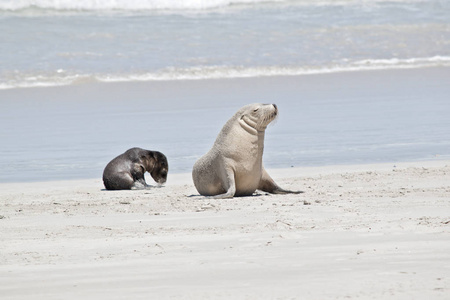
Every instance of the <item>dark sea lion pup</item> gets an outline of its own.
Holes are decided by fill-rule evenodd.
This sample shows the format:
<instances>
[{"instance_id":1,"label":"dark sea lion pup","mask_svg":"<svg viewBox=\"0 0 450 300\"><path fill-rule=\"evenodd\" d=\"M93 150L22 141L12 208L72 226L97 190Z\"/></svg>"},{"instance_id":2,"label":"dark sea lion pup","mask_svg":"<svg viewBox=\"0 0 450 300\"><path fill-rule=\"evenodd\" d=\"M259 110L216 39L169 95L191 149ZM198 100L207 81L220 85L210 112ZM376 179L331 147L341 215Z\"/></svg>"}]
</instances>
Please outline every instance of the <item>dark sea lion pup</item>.
<instances>
[{"instance_id":1,"label":"dark sea lion pup","mask_svg":"<svg viewBox=\"0 0 450 300\"><path fill-rule=\"evenodd\" d=\"M161 185L167 181L168 168L168 164L166 156L159 152L146 150L139 148L131 148L124 153L118 156L108 163L103 172L103 181L106 189L111 190L138 189L144 189L148 187L144 177L145 172L149 172L154 180Z\"/></svg>"},{"instance_id":2,"label":"dark sea lion pup","mask_svg":"<svg viewBox=\"0 0 450 300\"><path fill-rule=\"evenodd\" d=\"M201 195L217 198L230 198L236 196L248 196L253 194L256 189L275 194L302 193L301 191L291 191L279 187L269 175L263 166L262 159L263 154L265 129L278 115L278 107L274 104L251 104L241 108L223 127L210 151L203 156L194 164L192 175L195 187Z\"/></svg>"}]
</instances>

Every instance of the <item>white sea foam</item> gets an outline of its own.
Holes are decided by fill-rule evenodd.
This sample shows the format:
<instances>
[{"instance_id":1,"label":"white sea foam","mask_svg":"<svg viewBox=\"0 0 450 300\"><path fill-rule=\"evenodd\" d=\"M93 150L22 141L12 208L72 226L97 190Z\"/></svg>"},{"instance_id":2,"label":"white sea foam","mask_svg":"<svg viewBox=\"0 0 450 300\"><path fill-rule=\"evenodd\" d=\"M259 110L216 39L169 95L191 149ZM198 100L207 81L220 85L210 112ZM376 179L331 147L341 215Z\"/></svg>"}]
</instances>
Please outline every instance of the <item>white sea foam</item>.
<instances>
[{"instance_id":1,"label":"white sea foam","mask_svg":"<svg viewBox=\"0 0 450 300\"><path fill-rule=\"evenodd\" d=\"M59 10L94 11L109 10L123 10L127 11L148 10L199 10L219 8L233 5L246 4L288 3L289 4L313 6L359 5L370 5L375 3L392 2L421 2L425 0L336 0L316 0L312 1L304 0L98 0L94 1L88 0L19 0L15 1L11 0L9 1L0 1L0 10L15 11L30 9Z\"/></svg>"},{"instance_id":2,"label":"white sea foam","mask_svg":"<svg viewBox=\"0 0 450 300\"><path fill-rule=\"evenodd\" d=\"M127 82L189 80L262 77L277 76L288 76L320 74L344 72L351 72L390 69L400 69L434 67L450 67L450 57L444 56L434 56L427 58L418 58L400 59L396 58L386 59L367 59L345 64L336 64L331 66L311 67L289 67L277 66L255 67L233 67L221 66L181 68L166 68L156 72L125 74L67 74L62 70L58 70L53 74L48 76L40 75L33 76L29 75L22 78L16 77L12 80L0 83L0 89L59 86L94 82Z\"/></svg>"},{"instance_id":3,"label":"white sea foam","mask_svg":"<svg viewBox=\"0 0 450 300\"><path fill-rule=\"evenodd\" d=\"M305 75L361 71L390 69L420 68L425 67L450 66L450 57L437 56L429 58L395 59L379 59L381 60L371 59L358 61L348 65L338 65L323 67L279 67L281 66L255 67L248 68L242 67L224 67L222 66L175 69L169 68L159 72L155 73L140 74L140 75L135 74L127 76L114 76L98 77L99 81L109 82L132 81L180 80L192 80L211 79L234 78L265 77L272 76L286 76Z\"/></svg>"},{"instance_id":4,"label":"white sea foam","mask_svg":"<svg viewBox=\"0 0 450 300\"><path fill-rule=\"evenodd\" d=\"M448 65L450 62L450 57L444 56L432 56L434 57L422 58L417 58L401 59L397 58L385 59L369 59L358 61L352 64L358 66L362 66L387 67L391 66L398 67L406 67L410 66L415 67L413 66L421 67L431 65Z\"/></svg>"},{"instance_id":5,"label":"white sea foam","mask_svg":"<svg viewBox=\"0 0 450 300\"><path fill-rule=\"evenodd\" d=\"M281 2L284 0L196 0L99 0L95 1L87 0L79 0L75 1L71 0L24 0L20 1L0 1L0 10L11 10L15 11L33 8L61 10L119 10L179 10L190 9L194 10L215 8L227 6L235 4L250 4L268 2Z\"/></svg>"}]
</instances>

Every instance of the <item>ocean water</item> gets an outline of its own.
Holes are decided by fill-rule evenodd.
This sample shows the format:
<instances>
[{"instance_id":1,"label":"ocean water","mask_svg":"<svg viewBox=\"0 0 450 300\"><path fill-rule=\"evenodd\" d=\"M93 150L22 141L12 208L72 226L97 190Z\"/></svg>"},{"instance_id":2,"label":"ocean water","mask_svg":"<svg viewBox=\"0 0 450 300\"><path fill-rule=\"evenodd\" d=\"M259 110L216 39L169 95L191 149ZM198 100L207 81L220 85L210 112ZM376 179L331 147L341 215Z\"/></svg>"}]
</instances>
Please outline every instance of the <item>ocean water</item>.
<instances>
[{"instance_id":1,"label":"ocean water","mask_svg":"<svg viewBox=\"0 0 450 300\"><path fill-rule=\"evenodd\" d=\"M51 180L100 177L107 162L130 147L136 146L162 151L168 156L172 172L189 172L195 160L209 149L222 125L240 106L254 102L278 103L281 117L267 130L265 164L271 168L357 163L389 162L450 157L450 79L432 73L422 77L430 67L450 67L450 0L328 0L296 1L222 0L200 1L139 0L58 1L42 0L0 1L0 182ZM368 77L366 70L413 70L410 78L401 72L386 82L377 77ZM335 74L366 74L360 82L353 77L351 84ZM292 81L293 75L305 75L309 84ZM133 85L134 90L120 88L122 83ZM255 83L251 78L263 78Z\"/></svg>"},{"instance_id":2,"label":"ocean water","mask_svg":"<svg viewBox=\"0 0 450 300\"><path fill-rule=\"evenodd\" d=\"M303 74L386 68L410 68L428 66L450 66L450 0L320 0L280 1L246 0L190 0L185 1L161 0L132 1L120 0L79 1L71 0L32 0L12 1L0 0L0 89L19 87L63 85L91 81L118 81L200 79Z\"/></svg>"}]
</instances>

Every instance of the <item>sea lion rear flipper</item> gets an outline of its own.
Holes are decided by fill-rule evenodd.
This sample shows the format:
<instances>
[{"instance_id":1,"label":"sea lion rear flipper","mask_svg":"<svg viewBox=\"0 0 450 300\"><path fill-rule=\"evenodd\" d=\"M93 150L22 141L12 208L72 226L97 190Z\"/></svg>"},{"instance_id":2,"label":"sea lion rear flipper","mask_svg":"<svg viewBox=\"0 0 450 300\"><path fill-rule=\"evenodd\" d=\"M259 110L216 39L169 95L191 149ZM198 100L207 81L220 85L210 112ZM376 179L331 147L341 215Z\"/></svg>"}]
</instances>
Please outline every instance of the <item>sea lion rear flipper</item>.
<instances>
[{"instance_id":1,"label":"sea lion rear flipper","mask_svg":"<svg viewBox=\"0 0 450 300\"><path fill-rule=\"evenodd\" d=\"M305 193L302 191L292 191L284 189L278 186L275 182L270 176L264 168L263 167L262 174L262 175L258 189L259 190L270 193L275 194L287 194L289 193L296 194Z\"/></svg>"}]
</instances>

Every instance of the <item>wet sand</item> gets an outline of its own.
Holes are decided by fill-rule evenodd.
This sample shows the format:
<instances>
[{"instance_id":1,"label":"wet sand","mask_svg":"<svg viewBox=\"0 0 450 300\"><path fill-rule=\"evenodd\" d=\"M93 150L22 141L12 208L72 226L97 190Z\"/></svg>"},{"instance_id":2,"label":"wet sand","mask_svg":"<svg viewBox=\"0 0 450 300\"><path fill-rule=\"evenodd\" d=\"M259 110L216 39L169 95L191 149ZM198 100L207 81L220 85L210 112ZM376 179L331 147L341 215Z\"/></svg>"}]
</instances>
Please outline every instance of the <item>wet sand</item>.
<instances>
[{"instance_id":1,"label":"wet sand","mask_svg":"<svg viewBox=\"0 0 450 300\"><path fill-rule=\"evenodd\" d=\"M250 103L277 103L281 115L266 130L264 165L269 168L277 168L406 161L432 160L437 154L442 159L450 159L450 102L449 67L349 72L313 75L203 80L102 83L88 83L59 87L0 90L0 182L67 180L101 177L103 169L110 160L133 146L162 152L169 158L170 173L188 173L197 159L209 150L222 126L241 107Z\"/></svg>"}]
</instances>

